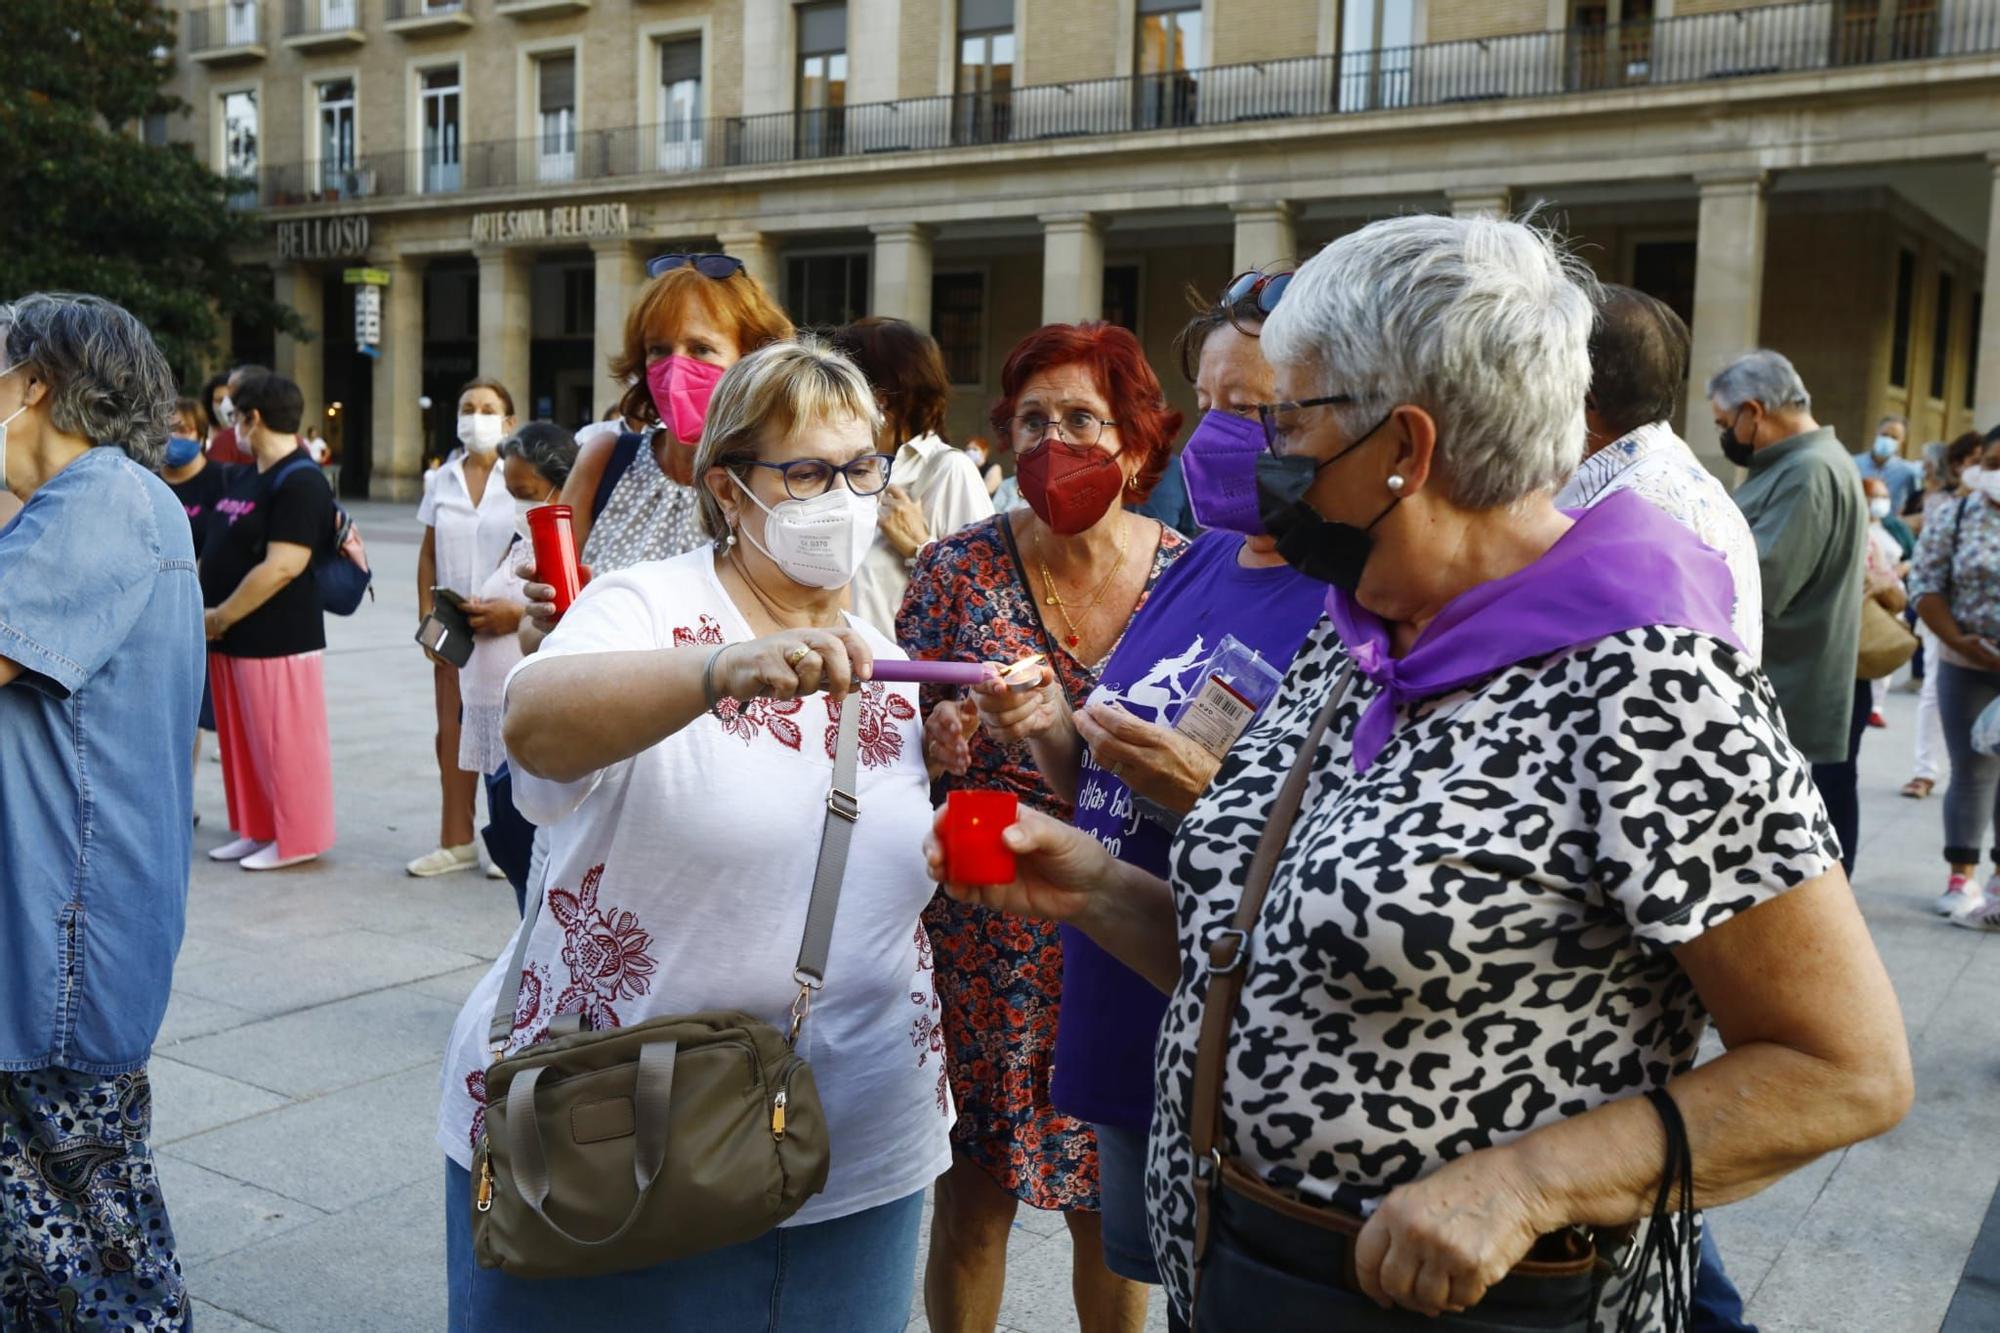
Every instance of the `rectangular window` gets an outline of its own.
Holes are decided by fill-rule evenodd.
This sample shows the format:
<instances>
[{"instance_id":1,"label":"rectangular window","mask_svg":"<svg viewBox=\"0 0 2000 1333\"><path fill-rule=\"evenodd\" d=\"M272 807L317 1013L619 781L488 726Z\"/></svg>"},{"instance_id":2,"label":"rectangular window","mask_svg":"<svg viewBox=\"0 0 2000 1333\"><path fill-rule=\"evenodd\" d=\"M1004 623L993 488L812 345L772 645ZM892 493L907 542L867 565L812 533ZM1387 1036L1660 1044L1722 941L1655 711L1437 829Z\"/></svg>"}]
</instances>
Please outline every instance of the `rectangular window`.
<instances>
[{"instance_id":1,"label":"rectangular window","mask_svg":"<svg viewBox=\"0 0 2000 1333\"><path fill-rule=\"evenodd\" d=\"M930 326L941 351L950 383L956 386L979 386L984 380L985 327L985 275L977 271L934 274Z\"/></svg>"},{"instance_id":2,"label":"rectangular window","mask_svg":"<svg viewBox=\"0 0 2000 1333\"><path fill-rule=\"evenodd\" d=\"M256 179L258 175L260 135L257 94L255 90L241 90L223 94L220 99L221 139L221 171L225 176L246 178L248 187L231 196L232 205L238 207L254 207L257 200Z\"/></svg>"},{"instance_id":3,"label":"rectangular window","mask_svg":"<svg viewBox=\"0 0 2000 1333\"><path fill-rule=\"evenodd\" d=\"M1962 402L1965 410L1970 411L1975 408L1977 387L1981 326L1983 315L1983 293L1974 289L1969 296L1969 323L1962 392Z\"/></svg>"},{"instance_id":4,"label":"rectangular window","mask_svg":"<svg viewBox=\"0 0 2000 1333\"><path fill-rule=\"evenodd\" d=\"M1415 0L1348 0L1342 7L1340 85L1340 108L1346 112L1408 105L1410 93Z\"/></svg>"},{"instance_id":5,"label":"rectangular window","mask_svg":"<svg viewBox=\"0 0 2000 1333\"><path fill-rule=\"evenodd\" d=\"M784 304L801 328L826 330L848 323L868 312L870 299L868 254L858 253L795 257L788 261Z\"/></svg>"},{"instance_id":6,"label":"rectangular window","mask_svg":"<svg viewBox=\"0 0 2000 1333\"><path fill-rule=\"evenodd\" d=\"M1142 129L1194 124L1197 116L1201 46L1201 8L1187 5L1184 0L1140 0L1137 30L1138 47L1136 65L1139 102L1137 122Z\"/></svg>"},{"instance_id":7,"label":"rectangular window","mask_svg":"<svg viewBox=\"0 0 2000 1333\"><path fill-rule=\"evenodd\" d=\"M1916 256L1908 250L1898 250L1898 257L1889 382L1892 387L1905 388L1909 383L1910 343L1914 296Z\"/></svg>"},{"instance_id":8,"label":"rectangular window","mask_svg":"<svg viewBox=\"0 0 2000 1333\"><path fill-rule=\"evenodd\" d=\"M425 193L453 192L462 187L461 94L459 70L454 66L422 72L420 78L423 187Z\"/></svg>"},{"instance_id":9,"label":"rectangular window","mask_svg":"<svg viewBox=\"0 0 2000 1333\"><path fill-rule=\"evenodd\" d=\"M844 0L827 3L805 4L797 8L798 62L796 96L797 122L796 155L807 159L840 155L844 150L844 109L847 74L847 8Z\"/></svg>"},{"instance_id":10,"label":"rectangular window","mask_svg":"<svg viewBox=\"0 0 2000 1333\"><path fill-rule=\"evenodd\" d=\"M703 165L702 45L699 37L660 42L659 47L660 170L687 170Z\"/></svg>"},{"instance_id":11,"label":"rectangular window","mask_svg":"<svg viewBox=\"0 0 2000 1333\"><path fill-rule=\"evenodd\" d=\"M320 0L321 30L329 32L342 31L359 27L356 0Z\"/></svg>"},{"instance_id":12,"label":"rectangular window","mask_svg":"<svg viewBox=\"0 0 2000 1333\"><path fill-rule=\"evenodd\" d=\"M1134 264L1108 266L1104 269L1102 318L1107 322L1120 326L1137 335L1139 331L1140 309L1140 268Z\"/></svg>"},{"instance_id":13,"label":"rectangular window","mask_svg":"<svg viewBox=\"0 0 2000 1333\"><path fill-rule=\"evenodd\" d=\"M149 147L163 147L169 143L169 123L168 114L164 112L149 112L142 119L140 132L141 142Z\"/></svg>"},{"instance_id":14,"label":"rectangular window","mask_svg":"<svg viewBox=\"0 0 2000 1333\"><path fill-rule=\"evenodd\" d=\"M1616 87L1623 83L1644 83L1650 76L1654 0L1572 0L1568 41L1571 64L1571 87L1582 90Z\"/></svg>"},{"instance_id":15,"label":"rectangular window","mask_svg":"<svg viewBox=\"0 0 2000 1333\"><path fill-rule=\"evenodd\" d=\"M258 8L256 0L228 0L224 17L226 46L254 45L259 41L258 20Z\"/></svg>"},{"instance_id":16,"label":"rectangular window","mask_svg":"<svg viewBox=\"0 0 2000 1333\"><path fill-rule=\"evenodd\" d=\"M956 81L957 105L956 131L958 143L991 143L1005 141L1009 136L1011 93L1016 52L1012 0L959 0L959 63Z\"/></svg>"},{"instance_id":17,"label":"rectangular window","mask_svg":"<svg viewBox=\"0 0 2000 1333\"><path fill-rule=\"evenodd\" d=\"M316 87L318 125L316 143L320 191L338 198L350 197L355 193L356 145L355 121L356 115L355 85L353 79L343 78L319 83Z\"/></svg>"},{"instance_id":18,"label":"rectangular window","mask_svg":"<svg viewBox=\"0 0 2000 1333\"><path fill-rule=\"evenodd\" d=\"M535 63L538 107L536 127L537 178L541 182L565 182L575 179L577 140L576 60L573 54L564 53L538 58Z\"/></svg>"},{"instance_id":19,"label":"rectangular window","mask_svg":"<svg viewBox=\"0 0 2000 1333\"><path fill-rule=\"evenodd\" d=\"M1931 399L1944 400L1947 391L1949 358L1952 324L1953 281L1949 274L1941 272L1938 276L1933 325L1929 377L1929 391Z\"/></svg>"},{"instance_id":20,"label":"rectangular window","mask_svg":"<svg viewBox=\"0 0 2000 1333\"><path fill-rule=\"evenodd\" d=\"M570 337L589 338L593 336L595 311L595 275L592 266L566 267L562 272L563 310L562 333Z\"/></svg>"}]
</instances>

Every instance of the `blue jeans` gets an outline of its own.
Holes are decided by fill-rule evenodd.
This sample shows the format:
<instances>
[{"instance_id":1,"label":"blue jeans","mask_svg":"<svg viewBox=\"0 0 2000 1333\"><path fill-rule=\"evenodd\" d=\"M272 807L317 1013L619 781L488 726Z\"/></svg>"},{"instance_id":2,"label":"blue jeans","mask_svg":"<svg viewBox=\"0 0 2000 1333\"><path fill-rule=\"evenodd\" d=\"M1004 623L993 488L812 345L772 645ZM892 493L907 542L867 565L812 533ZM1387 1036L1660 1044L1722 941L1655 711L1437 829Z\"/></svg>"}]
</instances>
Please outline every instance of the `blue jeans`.
<instances>
[{"instance_id":1,"label":"blue jeans","mask_svg":"<svg viewBox=\"0 0 2000 1333\"><path fill-rule=\"evenodd\" d=\"M1724 1270L1712 1229L1704 1225L1701 1242L1701 1261L1697 1270L1692 1296L1691 1325L1695 1333L1757 1333L1756 1327L1745 1320L1742 1298Z\"/></svg>"},{"instance_id":2,"label":"blue jeans","mask_svg":"<svg viewBox=\"0 0 2000 1333\"><path fill-rule=\"evenodd\" d=\"M511 798L511 772L506 764L497 771L485 777L490 822L481 834L494 864L502 870L513 889L517 902L517 912L525 915L525 895L535 829L517 810Z\"/></svg>"},{"instance_id":3,"label":"blue jeans","mask_svg":"<svg viewBox=\"0 0 2000 1333\"><path fill-rule=\"evenodd\" d=\"M1161 1283L1148 1232L1144 1185L1148 1131L1099 1123L1092 1125L1098 1140L1102 1241L1106 1266L1116 1275L1153 1286Z\"/></svg>"},{"instance_id":4,"label":"blue jeans","mask_svg":"<svg viewBox=\"0 0 2000 1333\"><path fill-rule=\"evenodd\" d=\"M447 1276L451 1333L545 1333L551 1329L644 1328L683 1333L899 1333L907 1326L912 1302L923 1193L828 1222L777 1229L749 1242L637 1272L590 1279L522 1279L478 1267L472 1252L469 1172L448 1160L446 1170Z\"/></svg>"}]
</instances>

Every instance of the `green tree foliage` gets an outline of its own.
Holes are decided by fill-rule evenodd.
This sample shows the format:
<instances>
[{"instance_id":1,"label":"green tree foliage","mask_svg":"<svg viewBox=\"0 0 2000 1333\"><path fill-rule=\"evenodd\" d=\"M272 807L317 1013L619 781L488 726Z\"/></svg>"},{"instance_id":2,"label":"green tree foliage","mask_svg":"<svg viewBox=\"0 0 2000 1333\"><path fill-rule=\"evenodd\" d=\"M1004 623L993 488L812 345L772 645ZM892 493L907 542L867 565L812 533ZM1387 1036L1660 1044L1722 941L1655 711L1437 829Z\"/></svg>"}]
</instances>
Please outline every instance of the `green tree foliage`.
<instances>
[{"instance_id":1,"label":"green tree foliage","mask_svg":"<svg viewBox=\"0 0 2000 1333\"><path fill-rule=\"evenodd\" d=\"M260 237L255 220L228 207L229 196L254 184L230 181L212 171L185 145L146 147L136 129L150 113L184 117L187 106L167 90L179 16L156 0L0 0L0 298L43 289L93 293L119 302L147 325L183 382L198 379L229 319L238 318L304 334L297 314L273 300L264 271L239 265L234 254Z\"/></svg>"}]
</instances>

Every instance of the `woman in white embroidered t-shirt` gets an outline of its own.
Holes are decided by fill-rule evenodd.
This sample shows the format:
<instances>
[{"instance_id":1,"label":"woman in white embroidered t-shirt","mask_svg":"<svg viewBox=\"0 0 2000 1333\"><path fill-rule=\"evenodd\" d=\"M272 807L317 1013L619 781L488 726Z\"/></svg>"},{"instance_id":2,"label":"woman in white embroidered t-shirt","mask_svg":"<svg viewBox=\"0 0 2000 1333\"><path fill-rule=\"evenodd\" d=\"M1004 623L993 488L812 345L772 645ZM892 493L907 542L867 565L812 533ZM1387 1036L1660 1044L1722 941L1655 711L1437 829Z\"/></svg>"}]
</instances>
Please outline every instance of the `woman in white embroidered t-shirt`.
<instances>
[{"instance_id":1,"label":"woman in white embroidered t-shirt","mask_svg":"<svg viewBox=\"0 0 2000 1333\"><path fill-rule=\"evenodd\" d=\"M538 1040L556 1015L578 1012L593 1029L632 1024L667 1013L733 1008L782 1024L798 991L792 977L819 851L839 708L860 705L859 804L825 979L802 1038L827 1114L832 1163L825 1189L776 1232L718 1251L611 1278L527 1282L475 1266L469 1228L471 1154L483 1129L486 1032L512 946L476 988L457 1021L445 1064L437 1141L450 1160L446 1215L452 1327L489 1331L592 1324L636 1308L659 1328L901 1329L911 1301L922 1191L949 1164L950 1105L929 948L918 919L933 890L918 851L932 816L913 687L870 682L873 661L904 656L887 638L841 610L849 582L874 534L876 501L892 466L876 449L876 406L864 380L846 359L808 342L775 344L742 359L719 383L697 458L703 521L717 545L593 580L542 646L508 680L505 731L519 809L552 831L542 907L526 952L510 1053Z\"/></svg>"}]
</instances>

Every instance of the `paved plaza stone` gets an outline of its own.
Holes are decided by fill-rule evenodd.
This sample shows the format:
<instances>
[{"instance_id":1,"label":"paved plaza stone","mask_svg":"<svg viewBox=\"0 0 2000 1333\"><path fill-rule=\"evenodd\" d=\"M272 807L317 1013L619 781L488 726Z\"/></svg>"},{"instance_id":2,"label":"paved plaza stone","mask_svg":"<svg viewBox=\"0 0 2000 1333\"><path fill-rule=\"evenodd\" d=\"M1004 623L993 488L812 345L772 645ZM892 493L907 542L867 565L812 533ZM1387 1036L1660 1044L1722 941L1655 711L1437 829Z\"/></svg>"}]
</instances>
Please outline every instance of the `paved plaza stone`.
<instances>
[{"instance_id":1,"label":"paved plaza stone","mask_svg":"<svg viewBox=\"0 0 2000 1333\"><path fill-rule=\"evenodd\" d=\"M406 877L403 863L432 847L438 830L429 667L412 641L417 527L411 506L356 505L377 573L378 599L350 619L330 619L327 673L340 842L321 864L254 876L201 855L227 838L218 766L204 758L197 779L198 836L187 933L153 1070L160 1167L203 1333L255 1330L403 1333L444 1327L443 1162L433 1142L439 1057L454 1014L517 920L507 885L466 873L426 881ZM1928 907L1940 884L1939 802L1899 800L1895 788L1907 778L1914 700L1891 695L1888 731L1870 731L1862 747L1863 821L1857 892L1900 996L1917 1069L1917 1106L1893 1134L1825 1158L1754 1198L1711 1215L1729 1269L1765 1330L1936 1331L1951 1305L2000 1177L2000 1156L1986 1150L2000 1130L1992 1015L2000 1011L2000 941L1944 925ZM1072 1329L1067 1238L1059 1217L1023 1209L1013 1237L1002 1327L1032 1333ZM1981 1278L1977 1261L1953 1329L1996 1326L1967 1320L1982 1282L1988 1312L2000 1311L2000 1231ZM1150 1327L1165 1328L1157 1299Z\"/></svg>"}]
</instances>

